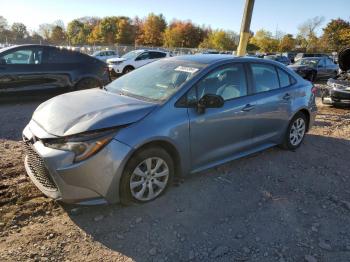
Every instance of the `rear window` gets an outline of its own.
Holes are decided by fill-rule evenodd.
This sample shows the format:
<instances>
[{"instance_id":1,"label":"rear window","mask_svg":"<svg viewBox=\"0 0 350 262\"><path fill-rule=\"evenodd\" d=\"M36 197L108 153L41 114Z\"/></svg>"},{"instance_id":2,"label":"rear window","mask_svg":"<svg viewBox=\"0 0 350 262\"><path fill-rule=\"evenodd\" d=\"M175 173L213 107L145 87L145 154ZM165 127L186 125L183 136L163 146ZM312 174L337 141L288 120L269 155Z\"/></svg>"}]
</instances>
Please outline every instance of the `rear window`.
<instances>
[{"instance_id":1,"label":"rear window","mask_svg":"<svg viewBox=\"0 0 350 262\"><path fill-rule=\"evenodd\" d=\"M49 49L48 54L47 62L50 63L56 63L60 64L64 63L71 64L76 63L80 63L84 61L84 55L80 53L73 51L66 50L62 49Z\"/></svg>"},{"instance_id":2,"label":"rear window","mask_svg":"<svg viewBox=\"0 0 350 262\"><path fill-rule=\"evenodd\" d=\"M277 72L274 66L265 64L251 64L251 68L255 85L255 93L259 93L268 91L276 89L278 89L280 86L278 77Z\"/></svg>"},{"instance_id":3,"label":"rear window","mask_svg":"<svg viewBox=\"0 0 350 262\"><path fill-rule=\"evenodd\" d=\"M280 87L286 87L292 84L291 83L291 82L289 74L279 68L277 68L277 70L279 78Z\"/></svg>"}]
</instances>

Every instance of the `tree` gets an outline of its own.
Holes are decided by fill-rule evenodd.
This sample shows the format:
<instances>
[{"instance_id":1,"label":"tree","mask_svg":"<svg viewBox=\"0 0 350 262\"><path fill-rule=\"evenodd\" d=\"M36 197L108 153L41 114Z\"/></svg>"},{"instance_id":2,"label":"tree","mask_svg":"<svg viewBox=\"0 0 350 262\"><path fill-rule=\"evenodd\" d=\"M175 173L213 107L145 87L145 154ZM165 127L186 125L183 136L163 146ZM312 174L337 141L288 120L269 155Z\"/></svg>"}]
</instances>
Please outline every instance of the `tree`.
<instances>
[{"instance_id":1,"label":"tree","mask_svg":"<svg viewBox=\"0 0 350 262\"><path fill-rule=\"evenodd\" d=\"M164 32L164 46L169 47L182 47L193 48L198 46L204 39L206 33L203 29L196 25L195 25L190 21L180 21L174 20Z\"/></svg>"},{"instance_id":2,"label":"tree","mask_svg":"<svg viewBox=\"0 0 350 262\"><path fill-rule=\"evenodd\" d=\"M8 25L7 20L2 16L0 16L0 32L3 32L6 28L7 30Z\"/></svg>"},{"instance_id":3,"label":"tree","mask_svg":"<svg viewBox=\"0 0 350 262\"><path fill-rule=\"evenodd\" d=\"M329 22L323 30L323 38L330 51L338 51L343 47L347 45L348 45L350 40L345 36L348 35L350 31L350 24L349 22L339 18L338 19L334 19Z\"/></svg>"},{"instance_id":4,"label":"tree","mask_svg":"<svg viewBox=\"0 0 350 262\"><path fill-rule=\"evenodd\" d=\"M217 31L213 31L209 32L208 37L204 39L204 41L198 46L201 48L206 48L218 50L223 51L231 50L232 51L236 49L237 48L236 39L236 34L233 32L221 30L215 30Z\"/></svg>"},{"instance_id":5,"label":"tree","mask_svg":"<svg viewBox=\"0 0 350 262\"><path fill-rule=\"evenodd\" d=\"M15 42L20 41L21 41L27 37L28 37L28 34L26 26L22 23L13 23L11 27L11 30L13 35L13 39Z\"/></svg>"},{"instance_id":6,"label":"tree","mask_svg":"<svg viewBox=\"0 0 350 262\"><path fill-rule=\"evenodd\" d=\"M273 38L271 32L263 29L259 29L255 34L250 40L250 43L259 47L259 50L262 52L276 52L278 48L279 44L279 42L278 40Z\"/></svg>"},{"instance_id":7,"label":"tree","mask_svg":"<svg viewBox=\"0 0 350 262\"><path fill-rule=\"evenodd\" d=\"M45 24L40 24L39 27L39 33L43 38L44 39L48 41L50 37L53 26L52 24L44 23Z\"/></svg>"},{"instance_id":8,"label":"tree","mask_svg":"<svg viewBox=\"0 0 350 262\"><path fill-rule=\"evenodd\" d=\"M117 31L115 39L117 44L134 44L135 40L135 28L130 18L126 17L120 17L117 21Z\"/></svg>"},{"instance_id":9,"label":"tree","mask_svg":"<svg viewBox=\"0 0 350 262\"><path fill-rule=\"evenodd\" d=\"M75 19L68 24L67 29L67 36L70 43L70 44L74 45L78 45L83 44L87 42L87 35L84 29L84 24L80 21L77 19Z\"/></svg>"},{"instance_id":10,"label":"tree","mask_svg":"<svg viewBox=\"0 0 350 262\"><path fill-rule=\"evenodd\" d=\"M57 25L53 27L50 38L50 42L56 44L63 44L66 40L66 34L63 28Z\"/></svg>"},{"instance_id":11,"label":"tree","mask_svg":"<svg viewBox=\"0 0 350 262\"><path fill-rule=\"evenodd\" d=\"M283 36L279 44L278 49L279 52L285 52L294 50L296 45L296 41L293 36L292 34L287 34Z\"/></svg>"},{"instance_id":12,"label":"tree","mask_svg":"<svg viewBox=\"0 0 350 262\"><path fill-rule=\"evenodd\" d=\"M152 13L148 15L148 16L139 26L139 34L138 34L136 39L136 43L141 45L160 46L164 45L163 44L163 34L165 30L167 25L164 17L161 13L159 16Z\"/></svg>"},{"instance_id":13,"label":"tree","mask_svg":"<svg viewBox=\"0 0 350 262\"><path fill-rule=\"evenodd\" d=\"M298 27L299 32L297 37L300 43L300 47L306 51L310 51L313 52L317 51L318 43L319 40L317 36L317 29L321 26L324 21L324 17L316 16L316 17L309 19L303 23Z\"/></svg>"}]
</instances>

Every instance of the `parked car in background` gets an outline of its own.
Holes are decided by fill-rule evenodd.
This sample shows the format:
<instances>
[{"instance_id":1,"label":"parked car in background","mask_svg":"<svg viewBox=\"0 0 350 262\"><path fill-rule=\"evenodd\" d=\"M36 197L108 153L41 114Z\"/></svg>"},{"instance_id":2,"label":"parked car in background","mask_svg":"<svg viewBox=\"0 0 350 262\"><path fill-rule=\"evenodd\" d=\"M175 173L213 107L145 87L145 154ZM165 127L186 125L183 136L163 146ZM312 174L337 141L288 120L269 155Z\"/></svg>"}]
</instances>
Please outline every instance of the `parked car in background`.
<instances>
[{"instance_id":1,"label":"parked car in background","mask_svg":"<svg viewBox=\"0 0 350 262\"><path fill-rule=\"evenodd\" d=\"M281 63L285 65L286 65L286 66L291 64L291 62L288 58L288 57L280 55L267 55L263 57L265 58L263 59L273 60Z\"/></svg>"},{"instance_id":2,"label":"parked car in background","mask_svg":"<svg viewBox=\"0 0 350 262\"><path fill-rule=\"evenodd\" d=\"M246 57L236 57L225 55L192 55L163 59L144 66L121 77L102 89L87 90L60 95L41 104L34 113L30 122L23 131L23 136L26 147L25 167L29 176L37 187L49 197L72 203L124 202L145 202L153 200L162 194L171 185L174 178L203 170L265 149L279 144L287 149L294 150L301 145L305 134L313 125L316 112L315 89L311 83L281 64L273 61Z\"/></svg>"},{"instance_id":3,"label":"parked car in background","mask_svg":"<svg viewBox=\"0 0 350 262\"><path fill-rule=\"evenodd\" d=\"M336 104L343 103L350 104L350 48L344 48L339 52L338 59L339 66L341 71L337 76L328 80L326 88L321 90L322 96L322 102L325 104Z\"/></svg>"},{"instance_id":4,"label":"parked car in background","mask_svg":"<svg viewBox=\"0 0 350 262\"><path fill-rule=\"evenodd\" d=\"M291 62L292 63L296 62L295 61L295 56L297 55L293 52L286 52L282 53L282 55L288 57L288 58Z\"/></svg>"},{"instance_id":5,"label":"parked car in background","mask_svg":"<svg viewBox=\"0 0 350 262\"><path fill-rule=\"evenodd\" d=\"M114 58L118 58L119 56L117 52L112 50L103 50L101 51L97 51L92 54L92 56L102 61L106 62L108 60L106 59Z\"/></svg>"},{"instance_id":6,"label":"parked car in background","mask_svg":"<svg viewBox=\"0 0 350 262\"><path fill-rule=\"evenodd\" d=\"M328 57L328 55L320 53L299 53L295 56L294 61L295 62L296 62L301 59L303 58L312 57Z\"/></svg>"},{"instance_id":7,"label":"parked car in background","mask_svg":"<svg viewBox=\"0 0 350 262\"><path fill-rule=\"evenodd\" d=\"M306 79L313 82L314 81L318 79L327 79L336 76L338 71L338 65L335 64L332 60L327 57L307 57L309 58L304 58L300 59L292 65L288 67L293 70Z\"/></svg>"},{"instance_id":8,"label":"parked car in background","mask_svg":"<svg viewBox=\"0 0 350 262\"><path fill-rule=\"evenodd\" d=\"M110 71L112 75L120 75L125 74L129 72L146 64L153 62L162 58L168 57L171 55L167 52L155 50L135 50L130 52L129 52L124 55L120 58L116 58L108 59L107 61Z\"/></svg>"},{"instance_id":9,"label":"parked car in background","mask_svg":"<svg viewBox=\"0 0 350 262\"><path fill-rule=\"evenodd\" d=\"M36 92L46 92L69 91L91 88L104 85L110 82L107 65L102 61L81 53L44 45L23 45L2 49L0 52L0 94L14 95L21 94L33 94Z\"/></svg>"}]
</instances>

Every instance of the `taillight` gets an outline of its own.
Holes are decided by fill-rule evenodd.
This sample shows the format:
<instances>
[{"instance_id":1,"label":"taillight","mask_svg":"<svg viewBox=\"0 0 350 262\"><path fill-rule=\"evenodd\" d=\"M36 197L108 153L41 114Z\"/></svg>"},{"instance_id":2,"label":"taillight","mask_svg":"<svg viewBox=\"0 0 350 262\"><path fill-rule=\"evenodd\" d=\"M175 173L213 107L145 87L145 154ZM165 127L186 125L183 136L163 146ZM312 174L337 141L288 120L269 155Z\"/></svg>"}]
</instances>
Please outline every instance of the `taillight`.
<instances>
[{"instance_id":1,"label":"taillight","mask_svg":"<svg viewBox=\"0 0 350 262\"><path fill-rule=\"evenodd\" d=\"M311 92L315 95L317 94L317 88L313 83L312 86Z\"/></svg>"}]
</instances>

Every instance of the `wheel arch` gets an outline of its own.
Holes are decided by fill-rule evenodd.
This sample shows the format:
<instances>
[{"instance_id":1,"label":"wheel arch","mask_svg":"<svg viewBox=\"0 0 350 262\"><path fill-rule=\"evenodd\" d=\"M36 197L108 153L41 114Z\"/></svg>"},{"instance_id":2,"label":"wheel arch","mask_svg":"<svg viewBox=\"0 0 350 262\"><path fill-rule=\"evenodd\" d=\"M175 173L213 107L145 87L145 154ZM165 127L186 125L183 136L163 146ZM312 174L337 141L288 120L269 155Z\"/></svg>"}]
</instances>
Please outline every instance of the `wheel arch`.
<instances>
[{"instance_id":1,"label":"wheel arch","mask_svg":"<svg viewBox=\"0 0 350 262\"><path fill-rule=\"evenodd\" d=\"M126 163L128 163L133 156L133 155L142 150L146 148L153 147L159 147L163 149L168 153L169 153L174 162L175 176L177 178L181 176L182 167L181 164L181 158L179 153L175 145L169 141L167 140L162 139L158 139L156 140L148 141L143 144L138 146L130 155L127 160Z\"/></svg>"},{"instance_id":2,"label":"wheel arch","mask_svg":"<svg viewBox=\"0 0 350 262\"><path fill-rule=\"evenodd\" d=\"M306 108L301 108L295 112L290 119L290 121L299 113L303 113L305 116L307 121L306 132L310 131L309 130L310 123L310 119L311 115L308 109Z\"/></svg>"}]
</instances>

